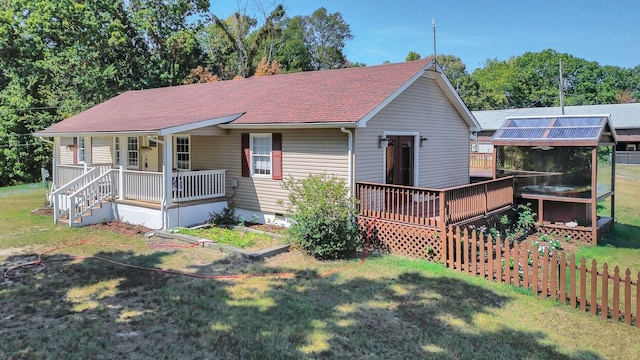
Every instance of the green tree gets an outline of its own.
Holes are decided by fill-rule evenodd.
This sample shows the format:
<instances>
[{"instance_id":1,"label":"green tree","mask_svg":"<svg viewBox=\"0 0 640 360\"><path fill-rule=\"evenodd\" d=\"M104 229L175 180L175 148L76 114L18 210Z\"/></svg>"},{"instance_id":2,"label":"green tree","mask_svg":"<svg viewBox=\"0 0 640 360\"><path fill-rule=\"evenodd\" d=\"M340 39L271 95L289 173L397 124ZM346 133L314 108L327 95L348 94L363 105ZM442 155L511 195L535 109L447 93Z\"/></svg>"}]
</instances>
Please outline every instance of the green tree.
<instances>
[{"instance_id":1,"label":"green tree","mask_svg":"<svg viewBox=\"0 0 640 360\"><path fill-rule=\"evenodd\" d=\"M311 56L311 66L313 70L321 70L342 68L348 66L348 61L343 52L343 50L347 40L353 39L349 25L343 20L342 15L338 12L332 14L328 14L326 9L322 7L314 11L311 16L305 16L300 19L303 27L304 42Z\"/></svg>"},{"instance_id":2,"label":"green tree","mask_svg":"<svg viewBox=\"0 0 640 360\"><path fill-rule=\"evenodd\" d=\"M280 23L285 15L283 5L278 5L266 18L261 27L252 32L258 23L256 19L238 11L224 21L212 14L213 21L204 37L204 42L208 44L209 54L214 59L221 56L225 65L217 67L220 72L227 72L220 75L224 78L229 78L229 75L244 77L252 76L259 62L264 58L269 64L274 57L276 38L280 36L281 28ZM213 53L218 50L221 53Z\"/></svg>"},{"instance_id":3,"label":"green tree","mask_svg":"<svg viewBox=\"0 0 640 360\"><path fill-rule=\"evenodd\" d=\"M414 51L410 51L407 56L405 60L406 62L418 60L421 58L420 54Z\"/></svg>"},{"instance_id":4,"label":"green tree","mask_svg":"<svg viewBox=\"0 0 640 360\"><path fill-rule=\"evenodd\" d=\"M633 101L640 91L633 69L625 69L615 66L601 66L595 62L582 59L548 49L537 53L528 52L501 62L496 59L487 60L484 67L476 70L471 76L479 85L479 96L481 109L490 109L559 106L560 66L562 60L563 93L564 92L565 105L582 105L615 103L623 101Z\"/></svg>"},{"instance_id":5,"label":"green tree","mask_svg":"<svg viewBox=\"0 0 640 360\"><path fill-rule=\"evenodd\" d=\"M298 16L284 20L283 28L275 54L275 59L281 64L283 72L293 72L308 71L312 70L312 56L308 48L305 43L304 32L303 18Z\"/></svg>"},{"instance_id":6,"label":"green tree","mask_svg":"<svg viewBox=\"0 0 640 360\"><path fill-rule=\"evenodd\" d=\"M204 17L208 13L209 5L209 0L129 0L127 10L140 38L144 41L148 49L147 58L143 63L147 74L145 87L154 87L181 84L192 69L203 63L201 48L197 36Z\"/></svg>"},{"instance_id":7,"label":"green tree","mask_svg":"<svg viewBox=\"0 0 640 360\"><path fill-rule=\"evenodd\" d=\"M37 180L43 163L48 162L44 154L51 154L48 146L31 137L31 133L116 95L123 89L138 87L143 70L140 66L145 52L145 46L138 38L121 1L96 0L88 2L61 0L55 2L39 0L16 0L9 2L3 2L0 8L0 112L0 139L3 146L0 161L0 186Z\"/></svg>"}]
</instances>

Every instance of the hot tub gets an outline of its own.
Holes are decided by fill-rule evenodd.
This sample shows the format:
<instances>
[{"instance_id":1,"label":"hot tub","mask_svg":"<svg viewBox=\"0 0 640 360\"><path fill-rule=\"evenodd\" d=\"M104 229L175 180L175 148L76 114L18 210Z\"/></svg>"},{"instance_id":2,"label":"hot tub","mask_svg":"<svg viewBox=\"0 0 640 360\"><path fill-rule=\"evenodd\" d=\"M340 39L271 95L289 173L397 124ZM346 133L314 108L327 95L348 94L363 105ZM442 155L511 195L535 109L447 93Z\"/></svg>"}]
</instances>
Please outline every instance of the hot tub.
<instances>
[{"instance_id":1,"label":"hot tub","mask_svg":"<svg viewBox=\"0 0 640 360\"><path fill-rule=\"evenodd\" d=\"M521 188L521 194L535 194L555 196L574 197L590 197L590 186L583 186L561 185L528 185Z\"/></svg>"}]
</instances>

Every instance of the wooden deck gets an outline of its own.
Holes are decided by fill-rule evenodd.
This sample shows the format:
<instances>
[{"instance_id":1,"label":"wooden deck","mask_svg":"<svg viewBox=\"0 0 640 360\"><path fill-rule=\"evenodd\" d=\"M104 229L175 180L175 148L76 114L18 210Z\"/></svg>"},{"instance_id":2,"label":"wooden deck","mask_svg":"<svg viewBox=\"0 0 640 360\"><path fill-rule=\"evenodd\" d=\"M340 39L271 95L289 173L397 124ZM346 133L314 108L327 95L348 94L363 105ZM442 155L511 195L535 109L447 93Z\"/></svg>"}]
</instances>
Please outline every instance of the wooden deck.
<instances>
[{"instance_id":1,"label":"wooden deck","mask_svg":"<svg viewBox=\"0 0 640 360\"><path fill-rule=\"evenodd\" d=\"M365 233L370 233L370 241L382 250L413 257L437 260L442 256L442 239L446 238L448 229L454 226L480 221L490 214L495 214L512 208L514 204L513 187L513 178L509 177L444 189L431 189L369 183L357 183L357 194L359 210L358 223Z\"/></svg>"},{"instance_id":2,"label":"wooden deck","mask_svg":"<svg viewBox=\"0 0 640 360\"><path fill-rule=\"evenodd\" d=\"M505 208L511 207L514 203L513 190L513 177L504 178L444 189L432 189L359 182L357 186L357 197L359 201L359 212L362 216L434 227L444 230L446 226L460 224Z\"/></svg>"}]
</instances>

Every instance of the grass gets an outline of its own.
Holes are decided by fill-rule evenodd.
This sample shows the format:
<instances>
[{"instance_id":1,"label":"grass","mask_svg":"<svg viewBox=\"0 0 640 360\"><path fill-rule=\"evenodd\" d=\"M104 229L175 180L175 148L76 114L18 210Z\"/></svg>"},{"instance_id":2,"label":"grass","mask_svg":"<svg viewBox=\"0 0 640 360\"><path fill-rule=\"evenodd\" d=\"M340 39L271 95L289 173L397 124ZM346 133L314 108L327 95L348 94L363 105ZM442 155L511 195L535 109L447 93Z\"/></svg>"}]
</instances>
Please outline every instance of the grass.
<instances>
[{"instance_id":1,"label":"grass","mask_svg":"<svg viewBox=\"0 0 640 360\"><path fill-rule=\"evenodd\" d=\"M400 358L477 359L631 359L640 354L639 330L624 324L603 320L548 300L537 298L512 287L488 282L451 271L437 264L393 256L373 256L360 266L357 260L328 262L319 262L294 252L254 263L206 248L173 249L159 239L128 238L87 228L72 229L51 224L51 217L30 215L29 210L39 206L44 191L33 190L3 197L0 209L0 260L4 269L15 264L34 259L34 255L52 247L87 240L104 245L66 247L45 256L46 269L32 276L0 282L0 358L15 359L145 359L149 358L232 359L342 359L346 358L395 359ZM90 255L113 259L132 264L176 269L198 275L288 273L295 277L262 276L233 280L217 278L207 280L132 269L96 260L54 261L69 257ZM148 248L147 242L161 247ZM328 277L328 271L340 269Z\"/></svg>"},{"instance_id":2,"label":"grass","mask_svg":"<svg viewBox=\"0 0 640 360\"><path fill-rule=\"evenodd\" d=\"M257 246L263 247L273 245L275 241L272 236L253 232L226 229L214 226L209 228L199 228L195 229L185 228L178 228L176 232L211 240L218 243L223 244L242 249Z\"/></svg>"},{"instance_id":3,"label":"grass","mask_svg":"<svg viewBox=\"0 0 640 360\"><path fill-rule=\"evenodd\" d=\"M592 247L583 246L576 255L577 258L584 257L589 259L596 259L599 264L608 263L611 269L615 266L619 266L622 271L629 268L635 276L640 270L640 225L640 191L640 166L634 165L616 165L615 212L615 223L613 232L600 241L598 246ZM606 202L601 211L606 214L610 213L610 202Z\"/></svg>"}]
</instances>

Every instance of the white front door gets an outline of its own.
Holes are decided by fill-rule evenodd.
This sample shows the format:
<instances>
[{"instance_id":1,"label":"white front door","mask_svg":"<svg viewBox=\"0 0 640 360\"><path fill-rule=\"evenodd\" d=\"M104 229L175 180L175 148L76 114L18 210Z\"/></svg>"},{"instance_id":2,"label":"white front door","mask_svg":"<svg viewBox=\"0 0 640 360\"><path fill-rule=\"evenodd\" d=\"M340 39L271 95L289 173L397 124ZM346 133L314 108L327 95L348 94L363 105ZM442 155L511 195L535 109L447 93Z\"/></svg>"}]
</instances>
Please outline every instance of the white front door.
<instances>
[{"instance_id":1,"label":"white front door","mask_svg":"<svg viewBox=\"0 0 640 360\"><path fill-rule=\"evenodd\" d=\"M143 159L142 168L144 171L157 172L159 171L158 160L158 144L154 141L148 138L147 145L142 153Z\"/></svg>"}]
</instances>

